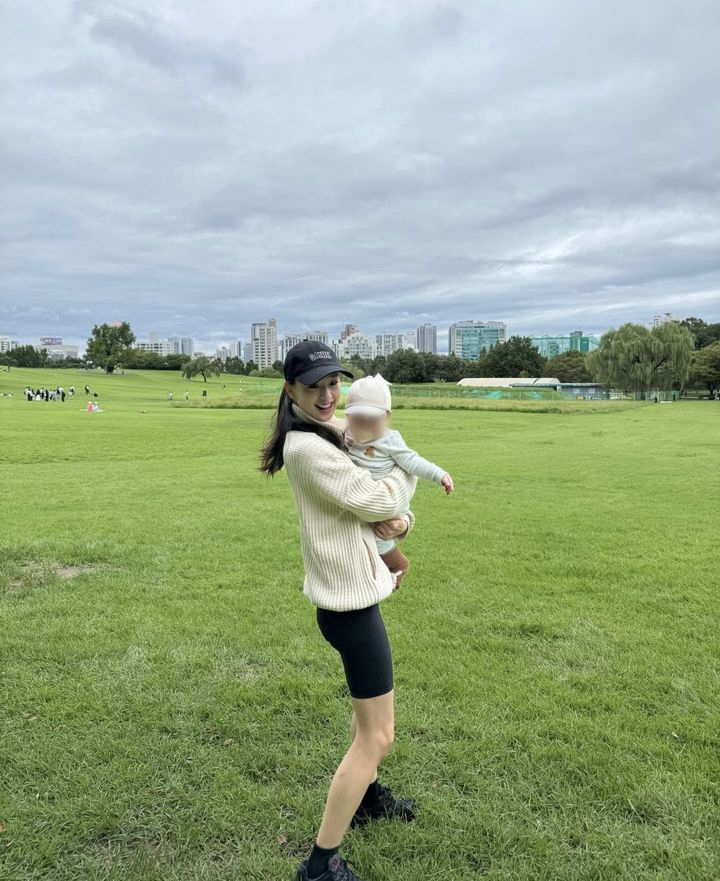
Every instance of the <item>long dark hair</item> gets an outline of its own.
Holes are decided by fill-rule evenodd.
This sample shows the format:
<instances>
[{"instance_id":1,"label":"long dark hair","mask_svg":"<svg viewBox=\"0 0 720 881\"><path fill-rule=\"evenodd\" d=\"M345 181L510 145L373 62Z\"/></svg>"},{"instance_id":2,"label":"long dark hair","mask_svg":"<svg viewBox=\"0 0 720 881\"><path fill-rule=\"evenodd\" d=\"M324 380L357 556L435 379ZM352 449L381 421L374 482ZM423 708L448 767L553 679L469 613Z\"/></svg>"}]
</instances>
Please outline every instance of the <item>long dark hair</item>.
<instances>
[{"instance_id":1,"label":"long dark hair","mask_svg":"<svg viewBox=\"0 0 720 881\"><path fill-rule=\"evenodd\" d=\"M341 440L335 431L320 424L306 422L297 418L292 410L292 399L283 387L279 400L277 410L272 422L272 431L265 445L261 450L261 464L258 469L269 477L273 475L284 467L283 450L286 434L291 430L314 432L338 448L342 448Z\"/></svg>"}]
</instances>

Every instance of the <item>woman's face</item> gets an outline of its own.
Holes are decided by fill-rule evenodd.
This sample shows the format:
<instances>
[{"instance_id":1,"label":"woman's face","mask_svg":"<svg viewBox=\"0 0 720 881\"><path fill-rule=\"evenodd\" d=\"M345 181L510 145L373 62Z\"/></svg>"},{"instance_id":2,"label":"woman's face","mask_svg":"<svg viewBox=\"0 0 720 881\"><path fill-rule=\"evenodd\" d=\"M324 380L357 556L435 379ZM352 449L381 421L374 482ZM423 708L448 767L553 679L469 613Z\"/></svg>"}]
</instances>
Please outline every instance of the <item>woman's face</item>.
<instances>
[{"instance_id":1,"label":"woman's face","mask_svg":"<svg viewBox=\"0 0 720 881\"><path fill-rule=\"evenodd\" d=\"M320 421L327 421L332 418L339 401L341 393L340 373L333 373L326 376L313 385L306 385L298 380L291 383L286 382L284 387L287 393L297 404L302 410Z\"/></svg>"}]
</instances>

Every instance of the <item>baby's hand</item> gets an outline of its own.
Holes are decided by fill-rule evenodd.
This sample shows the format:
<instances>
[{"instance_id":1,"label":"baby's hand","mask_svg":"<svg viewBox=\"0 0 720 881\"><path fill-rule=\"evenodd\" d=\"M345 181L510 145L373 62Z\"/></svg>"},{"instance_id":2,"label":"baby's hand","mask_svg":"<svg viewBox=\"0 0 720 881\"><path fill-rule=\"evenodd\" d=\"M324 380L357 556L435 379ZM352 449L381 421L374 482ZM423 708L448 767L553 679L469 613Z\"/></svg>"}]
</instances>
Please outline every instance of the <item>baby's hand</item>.
<instances>
[{"instance_id":1,"label":"baby's hand","mask_svg":"<svg viewBox=\"0 0 720 881\"><path fill-rule=\"evenodd\" d=\"M446 494L449 495L453 492L454 488L453 480L449 474L447 474L442 478L441 483L445 490Z\"/></svg>"}]
</instances>

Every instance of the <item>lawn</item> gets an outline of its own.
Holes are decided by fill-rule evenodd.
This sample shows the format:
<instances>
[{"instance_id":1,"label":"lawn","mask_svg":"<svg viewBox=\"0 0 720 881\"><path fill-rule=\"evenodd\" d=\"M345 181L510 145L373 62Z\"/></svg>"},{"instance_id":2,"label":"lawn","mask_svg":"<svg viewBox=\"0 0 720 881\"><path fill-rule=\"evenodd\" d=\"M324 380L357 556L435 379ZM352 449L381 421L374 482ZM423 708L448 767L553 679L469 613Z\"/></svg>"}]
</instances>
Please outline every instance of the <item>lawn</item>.
<instances>
[{"instance_id":1,"label":"lawn","mask_svg":"<svg viewBox=\"0 0 720 881\"><path fill-rule=\"evenodd\" d=\"M285 881L313 843L331 776L349 744L351 707L339 658L318 632L313 608L303 594L296 511L284 472L269 482L255 470L271 410L198 407L202 382L156 371L113 376L75 371L15 369L1 374L0 438L0 877L9 881L240 881ZM393 420L411 445L452 472L457 491L449 499L436 485L420 484L414 499L417 527L403 547L413 564L401 590L382 603L395 663L396 741L378 776L398 793L415 796L420 812L412 825L386 821L347 833L342 850L366 881L501 881L716 881L720 874L720 650L718 635L718 500L720 496L720 403L686 401L660 405L616 402L602 410L582 401L562 412L400 409ZM209 399L271 405L279 387L241 376L208 382ZM79 394L63 403L24 401L23 386L74 382ZM84 381L97 391L103 413L85 413Z\"/></svg>"}]
</instances>

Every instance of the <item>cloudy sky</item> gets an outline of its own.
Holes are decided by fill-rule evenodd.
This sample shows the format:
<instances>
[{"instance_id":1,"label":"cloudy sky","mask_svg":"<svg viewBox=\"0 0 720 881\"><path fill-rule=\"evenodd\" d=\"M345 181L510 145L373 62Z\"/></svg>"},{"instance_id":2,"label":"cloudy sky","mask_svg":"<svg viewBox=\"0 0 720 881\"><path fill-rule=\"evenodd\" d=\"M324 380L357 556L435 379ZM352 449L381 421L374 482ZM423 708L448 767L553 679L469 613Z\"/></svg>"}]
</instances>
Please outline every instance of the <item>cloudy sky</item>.
<instances>
[{"instance_id":1,"label":"cloudy sky","mask_svg":"<svg viewBox=\"0 0 720 881\"><path fill-rule=\"evenodd\" d=\"M264 0L141 0L8 0L3 16L2 269L0 332L29 343L50 334L83 344L95 322L127 319L140 339L149 333L191 335L207 350L231 339L247 339L251 322L277 317L281 332L319 327L335 333L348 320L368 332L407 330L427 321L439 324L441 340L450 321L473 318L506 320L509 333L602 332L625 321L647 322L659 311L720 321L720 4L714 0L468 0L444 3L427 0Z\"/></svg>"}]
</instances>

